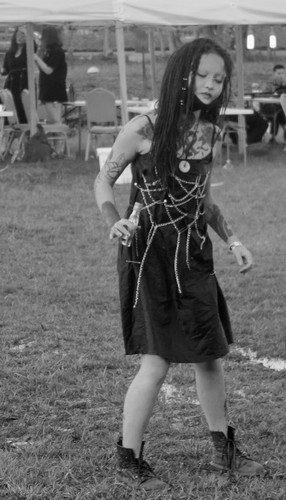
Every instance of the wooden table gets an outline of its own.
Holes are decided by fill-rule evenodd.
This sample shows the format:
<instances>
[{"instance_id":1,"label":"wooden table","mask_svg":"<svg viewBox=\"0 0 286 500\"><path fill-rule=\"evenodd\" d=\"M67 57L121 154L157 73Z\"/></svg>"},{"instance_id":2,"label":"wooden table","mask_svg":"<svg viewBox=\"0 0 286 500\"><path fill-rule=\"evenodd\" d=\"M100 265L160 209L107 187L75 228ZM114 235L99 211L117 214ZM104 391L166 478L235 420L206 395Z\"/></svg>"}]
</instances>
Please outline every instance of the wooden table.
<instances>
[{"instance_id":1,"label":"wooden table","mask_svg":"<svg viewBox=\"0 0 286 500\"><path fill-rule=\"evenodd\" d=\"M4 159L6 151L4 150L3 152L3 142L4 134L5 122L5 118L14 116L13 115L13 112L0 109L0 159Z\"/></svg>"}]
</instances>

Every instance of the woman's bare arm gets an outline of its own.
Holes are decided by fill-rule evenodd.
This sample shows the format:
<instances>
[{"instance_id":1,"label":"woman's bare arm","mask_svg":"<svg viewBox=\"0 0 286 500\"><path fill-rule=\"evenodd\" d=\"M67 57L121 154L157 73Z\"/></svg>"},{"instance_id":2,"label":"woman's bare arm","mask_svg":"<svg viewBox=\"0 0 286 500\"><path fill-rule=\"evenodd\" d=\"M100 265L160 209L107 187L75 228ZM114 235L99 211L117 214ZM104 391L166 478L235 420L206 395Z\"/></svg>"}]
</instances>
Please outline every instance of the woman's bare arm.
<instances>
[{"instance_id":1,"label":"woman's bare arm","mask_svg":"<svg viewBox=\"0 0 286 500\"><path fill-rule=\"evenodd\" d=\"M211 191L210 185L211 181L211 177L209 177L206 189L206 194L204 202L205 210L206 221L218 235L222 240L229 244L230 244L232 239L237 239L233 232L231 227L225 219L219 207L215 202L212 196Z\"/></svg>"},{"instance_id":2,"label":"woman's bare arm","mask_svg":"<svg viewBox=\"0 0 286 500\"><path fill-rule=\"evenodd\" d=\"M241 243L224 217L219 207L215 202L211 194L211 175L208 180L206 191L205 201L204 201L206 221L219 236L228 244L230 249L235 256L240 268L240 272L243 273L247 272L252 266L253 261L251 252Z\"/></svg>"},{"instance_id":3,"label":"woman's bare arm","mask_svg":"<svg viewBox=\"0 0 286 500\"><path fill-rule=\"evenodd\" d=\"M45 73L48 75L52 74L54 72L54 68L53 68L49 66L35 53L34 54L34 60L37 64L39 68L40 69Z\"/></svg>"},{"instance_id":4,"label":"woman's bare arm","mask_svg":"<svg viewBox=\"0 0 286 500\"><path fill-rule=\"evenodd\" d=\"M116 207L113 189L114 184L123 171L130 162L134 160L137 154L142 154L148 151L150 147L150 125L146 117L142 116L138 116L129 122L123 129L118 136L104 165L95 179L94 188L96 201L99 208L108 227L111 228L116 222L120 220L120 216Z\"/></svg>"}]
</instances>

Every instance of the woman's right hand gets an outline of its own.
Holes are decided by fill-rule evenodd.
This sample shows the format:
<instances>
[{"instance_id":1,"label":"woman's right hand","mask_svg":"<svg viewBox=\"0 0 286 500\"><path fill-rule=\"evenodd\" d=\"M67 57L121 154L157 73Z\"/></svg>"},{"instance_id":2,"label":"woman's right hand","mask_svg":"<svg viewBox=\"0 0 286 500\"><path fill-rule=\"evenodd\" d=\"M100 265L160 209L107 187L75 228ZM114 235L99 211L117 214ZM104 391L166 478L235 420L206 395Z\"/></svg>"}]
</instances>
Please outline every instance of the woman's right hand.
<instances>
[{"instance_id":1,"label":"woman's right hand","mask_svg":"<svg viewBox=\"0 0 286 500\"><path fill-rule=\"evenodd\" d=\"M135 227L134 223L127 219L123 218L122 218L115 223L110 230L109 239L118 238L122 238L127 239L131 238L134 232Z\"/></svg>"}]
</instances>

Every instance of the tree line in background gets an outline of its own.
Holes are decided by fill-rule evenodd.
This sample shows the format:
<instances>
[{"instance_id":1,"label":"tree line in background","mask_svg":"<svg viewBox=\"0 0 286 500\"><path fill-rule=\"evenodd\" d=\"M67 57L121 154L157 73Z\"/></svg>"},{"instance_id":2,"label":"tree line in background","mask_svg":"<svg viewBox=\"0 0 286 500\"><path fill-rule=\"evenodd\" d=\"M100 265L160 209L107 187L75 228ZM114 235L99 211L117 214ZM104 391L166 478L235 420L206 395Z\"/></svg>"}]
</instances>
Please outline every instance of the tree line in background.
<instances>
[{"instance_id":1,"label":"tree line in background","mask_svg":"<svg viewBox=\"0 0 286 500\"><path fill-rule=\"evenodd\" d=\"M171 52L184 42L192 39L198 36L209 36L217 39L229 50L235 50L235 27L228 25L184 26L165 26L152 27L131 25L125 27L125 45L126 51L148 52L148 30L153 30L155 46L155 49L162 55ZM80 27L73 25L65 25L65 35L66 47L70 54L77 51L82 51L101 52L104 56L108 56L116 51L115 26L106 26L90 28ZM256 49L262 51L268 50L269 46L268 42L270 31L274 29L277 37L277 50L286 50L286 25L278 25L274 27L269 25L258 25L252 27L256 38ZM247 56L246 41L248 29L246 24L242 29L245 51Z\"/></svg>"},{"instance_id":2,"label":"tree line in background","mask_svg":"<svg viewBox=\"0 0 286 500\"><path fill-rule=\"evenodd\" d=\"M235 27L230 25L182 26L162 26L152 27L132 25L125 27L125 45L126 51L135 51L143 54L148 52L148 30L152 30L154 35L155 50L162 56L167 55L173 51L184 42L199 36L209 36L218 40L229 50L235 50ZM64 39L64 46L68 53L68 57L71 63L73 57L73 53L82 52L100 53L107 57L116 52L115 26L111 25L90 27L83 27L67 23L63 25ZM276 26L264 25L251 26L255 34L256 41L255 52L257 57L257 51L267 51L269 56L269 48L268 39L270 31L274 29L277 37L277 50L286 50L286 25L278 25ZM4 53L9 47L13 31L15 26L4 25L0 26L0 52ZM247 32L249 27L245 24L242 28L244 42L246 42ZM246 43L244 43L245 57L251 56L251 52L246 50ZM42 26L36 26L37 31L41 31Z\"/></svg>"}]
</instances>

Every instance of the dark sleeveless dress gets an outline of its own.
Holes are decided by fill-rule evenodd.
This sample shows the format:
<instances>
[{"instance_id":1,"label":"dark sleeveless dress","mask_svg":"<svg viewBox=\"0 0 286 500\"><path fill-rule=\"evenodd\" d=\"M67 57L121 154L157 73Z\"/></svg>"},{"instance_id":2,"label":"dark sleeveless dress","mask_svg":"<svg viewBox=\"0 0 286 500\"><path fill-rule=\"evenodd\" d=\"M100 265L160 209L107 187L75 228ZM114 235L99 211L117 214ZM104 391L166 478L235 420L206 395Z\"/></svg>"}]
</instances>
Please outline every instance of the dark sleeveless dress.
<instances>
[{"instance_id":1,"label":"dark sleeveless dress","mask_svg":"<svg viewBox=\"0 0 286 500\"><path fill-rule=\"evenodd\" d=\"M120 302L123 332L126 354L156 354L171 362L184 363L196 363L219 358L227 354L229 350L228 344L232 343L232 332L226 302L215 275L213 265L212 244L207 232L203 202L206 183L211 167L211 153L201 160L179 160L174 174L171 178L167 189L163 188L153 166L150 153L145 155L138 155L132 165L133 181L131 186L130 203L125 215L129 216L136 201L143 203L138 229L130 247L119 245L118 262Z\"/></svg>"}]
</instances>

